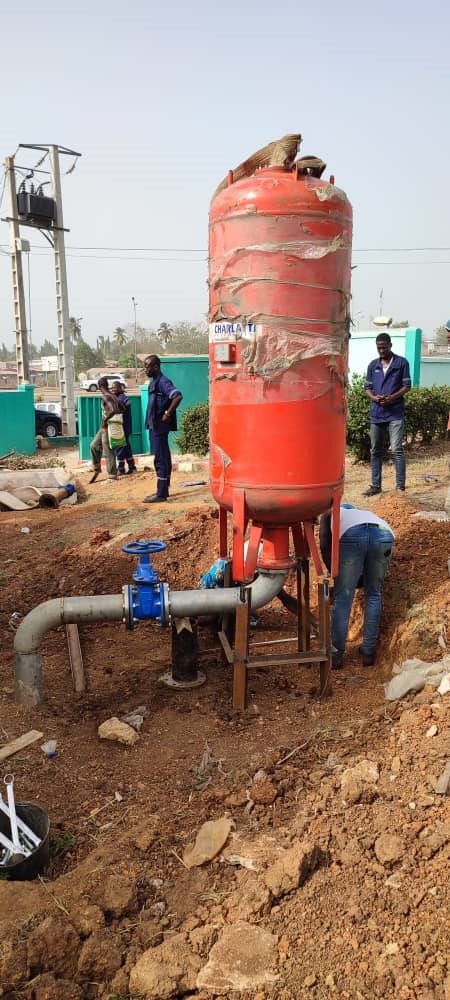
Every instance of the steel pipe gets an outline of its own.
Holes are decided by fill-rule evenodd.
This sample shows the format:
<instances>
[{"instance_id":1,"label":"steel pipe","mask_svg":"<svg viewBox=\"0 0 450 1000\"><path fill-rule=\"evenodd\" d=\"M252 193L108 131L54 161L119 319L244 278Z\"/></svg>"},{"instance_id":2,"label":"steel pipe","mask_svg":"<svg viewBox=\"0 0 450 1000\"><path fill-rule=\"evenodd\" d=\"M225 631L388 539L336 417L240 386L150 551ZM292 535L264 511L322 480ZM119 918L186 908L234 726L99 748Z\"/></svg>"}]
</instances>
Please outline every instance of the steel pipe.
<instances>
[{"instance_id":1,"label":"steel pipe","mask_svg":"<svg viewBox=\"0 0 450 1000\"><path fill-rule=\"evenodd\" d=\"M233 612L237 605L241 603L240 588L235 586L230 588L173 592L169 591L168 599L169 607L169 613L174 617L181 618L214 614L218 615ZM269 603L279 592L282 588L287 575L287 571L267 571L259 570L256 579L244 589L251 591L251 609L255 610Z\"/></svg>"},{"instance_id":2,"label":"steel pipe","mask_svg":"<svg viewBox=\"0 0 450 1000\"><path fill-rule=\"evenodd\" d=\"M79 596L49 600L37 606L25 617L17 630L14 641L15 657L15 687L16 701L30 707L41 703L43 698L42 660L41 645L43 638L49 630L63 624L73 624L103 621L122 621L124 616L124 600L122 593L117 595Z\"/></svg>"},{"instance_id":3,"label":"steel pipe","mask_svg":"<svg viewBox=\"0 0 450 1000\"><path fill-rule=\"evenodd\" d=\"M126 621L129 602L127 595L129 588L124 586L123 592L117 595L79 596L55 599L40 604L26 616L17 630L14 641L15 657L15 693L17 702L31 707L40 704L43 698L42 655L41 648L42 640L49 630L63 624L73 624L103 621ZM176 618L226 614L234 611L241 602L241 588L235 587L212 590L171 591L165 585L165 599L168 607L160 609L165 623L169 614ZM254 611L270 602L282 589L288 571L268 571L260 570L255 580L244 589L251 591L251 607Z\"/></svg>"}]
</instances>

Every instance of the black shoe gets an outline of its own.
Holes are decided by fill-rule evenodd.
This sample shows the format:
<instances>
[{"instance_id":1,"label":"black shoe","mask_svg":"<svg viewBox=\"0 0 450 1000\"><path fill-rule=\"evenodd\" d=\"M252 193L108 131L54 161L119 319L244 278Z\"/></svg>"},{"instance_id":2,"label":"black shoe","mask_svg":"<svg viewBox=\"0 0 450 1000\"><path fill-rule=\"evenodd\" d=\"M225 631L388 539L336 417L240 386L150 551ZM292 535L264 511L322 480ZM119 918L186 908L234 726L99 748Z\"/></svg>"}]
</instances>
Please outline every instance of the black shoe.
<instances>
[{"instance_id":1,"label":"black shoe","mask_svg":"<svg viewBox=\"0 0 450 1000\"><path fill-rule=\"evenodd\" d=\"M332 655L332 670L338 670L343 669L344 665L343 658L343 654L336 653Z\"/></svg>"},{"instance_id":2,"label":"black shoe","mask_svg":"<svg viewBox=\"0 0 450 1000\"><path fill-rule=\"evenodd\" d=\"M405 486L396 486L396 491L405 492Z\"/></svg>"},{"instance_id":3,"label":"black shoe","mask_svg":"<svg viewBox=\"0 0 450 1000\"><path fill-rule=\"evenodd\" d=\"M117 475L120 477L125 476L125 469L118 469Z\"/></svg>"},{"instance_id":4,"label":"black shoe","mask_svg":"<svg viewBox=\"0 0 450 1000\"><path fill-rule=\"evenodd\" d=\"M129 475L136 473L137 473L138 469L134 466L129 468L126 474Z\"/></svg>"},{"instance_id":5,"label":"black shoe","mask_svg":"<svg viewBox=\"0 0 450 1000\"><path fill-rule=\"evenodd\" d=\"M359 654L362 658L362 663L364 667L369 667L374 665L376 657L376 649L371 654L364 652L363 648L359 646L358 651Z\"/></svg>"},{"instance_id":6,"label":"black shoe","mask_svg":"<svg viewBox=\"0 0 450 1000\"><path fill-rule=\"evenodd\" d=\"M162 497L157 494L156 494L145 497L142 502L147 503L156 503L165 502L167 501L167 497Z\"/></svg>"},{"instance_id":7,"label":"black shoe","mask_svg":"<svg viewBox=\"0 0 450 1000\"><path fill-rule=\"evenodd\" d=\"M376 487L372 485L370 485L367 490L362 493L362 496L366 496L368 497L380 494L381 492L381 488Z\"/></svg>"}]
</instances>

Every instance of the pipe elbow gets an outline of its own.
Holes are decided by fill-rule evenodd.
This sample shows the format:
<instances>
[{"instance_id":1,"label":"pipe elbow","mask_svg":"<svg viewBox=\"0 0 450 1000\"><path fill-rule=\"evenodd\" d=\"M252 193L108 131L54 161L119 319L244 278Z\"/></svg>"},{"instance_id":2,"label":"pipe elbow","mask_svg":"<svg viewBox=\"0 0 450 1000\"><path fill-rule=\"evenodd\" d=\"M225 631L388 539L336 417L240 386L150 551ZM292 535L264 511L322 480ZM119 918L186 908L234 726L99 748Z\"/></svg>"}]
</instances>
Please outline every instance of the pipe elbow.
<instances>
[{"instance_id":1,"label":"pipe elbow","mask_svg":"<svg viewBox=\"0 0 450 1000\"><path fill-rule=\"evenodd\" d=\"M174 618L193 617L212 614L219 615L232 613L240 602L240 588L236 586L231 588L204 590L180 591L169 592L168 598L169 612ZM267 571L261 570L253 582L244 589L251 590L251 608L256 610L269 603L281 590L287 576L287 571Z\"/></svg>"}]
</instances>

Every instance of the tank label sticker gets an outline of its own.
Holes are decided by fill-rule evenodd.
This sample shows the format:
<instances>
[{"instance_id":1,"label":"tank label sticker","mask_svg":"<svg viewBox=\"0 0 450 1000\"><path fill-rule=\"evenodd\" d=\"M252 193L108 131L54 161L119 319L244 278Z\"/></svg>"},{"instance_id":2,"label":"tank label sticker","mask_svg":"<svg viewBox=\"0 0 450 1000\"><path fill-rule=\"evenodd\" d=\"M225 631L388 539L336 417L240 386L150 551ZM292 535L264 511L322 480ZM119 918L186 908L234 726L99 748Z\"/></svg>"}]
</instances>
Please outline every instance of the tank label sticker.
<instances>
[{"instance_id":1,"label":"tank label sticker","mask_svg":"<svg viewBox=\"0 0 450 1000\"><path fill-rule=\"evenodd\" d=\"M262 333L262 324L221 321L223 322L209 323L209 338L210 342L230 341L236 341L244 339L251 340L260 337Z\"/></svg>"}]
</instances>

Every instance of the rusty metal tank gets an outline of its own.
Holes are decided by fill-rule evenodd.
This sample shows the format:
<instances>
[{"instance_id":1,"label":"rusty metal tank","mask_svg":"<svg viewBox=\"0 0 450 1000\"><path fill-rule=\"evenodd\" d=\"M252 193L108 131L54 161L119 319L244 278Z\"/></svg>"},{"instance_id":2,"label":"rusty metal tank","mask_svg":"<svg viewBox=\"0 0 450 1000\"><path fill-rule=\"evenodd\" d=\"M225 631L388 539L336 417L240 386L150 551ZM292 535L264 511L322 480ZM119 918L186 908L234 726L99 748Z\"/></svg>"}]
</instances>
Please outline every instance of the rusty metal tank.
<instances>
[{"instance_id":1,"label":"rusty metal tank","mask_svg":"<svg viewBox=\"0 0 450 1000\"><path fill-rule=\"evenodd\" d=\"M218 193L211 203L209 232L210 430L210 479L213 496L221 507L232 511L237 493L244 495L246 518L262 524L287 524L312 520L339 500L343 486L346 422L346 390L350 305L352 210L345 193L332 183L302 172L296 164L293 169L278 167L258 170L253 176L233 183Z\"/></svg>"}]
</instances>

